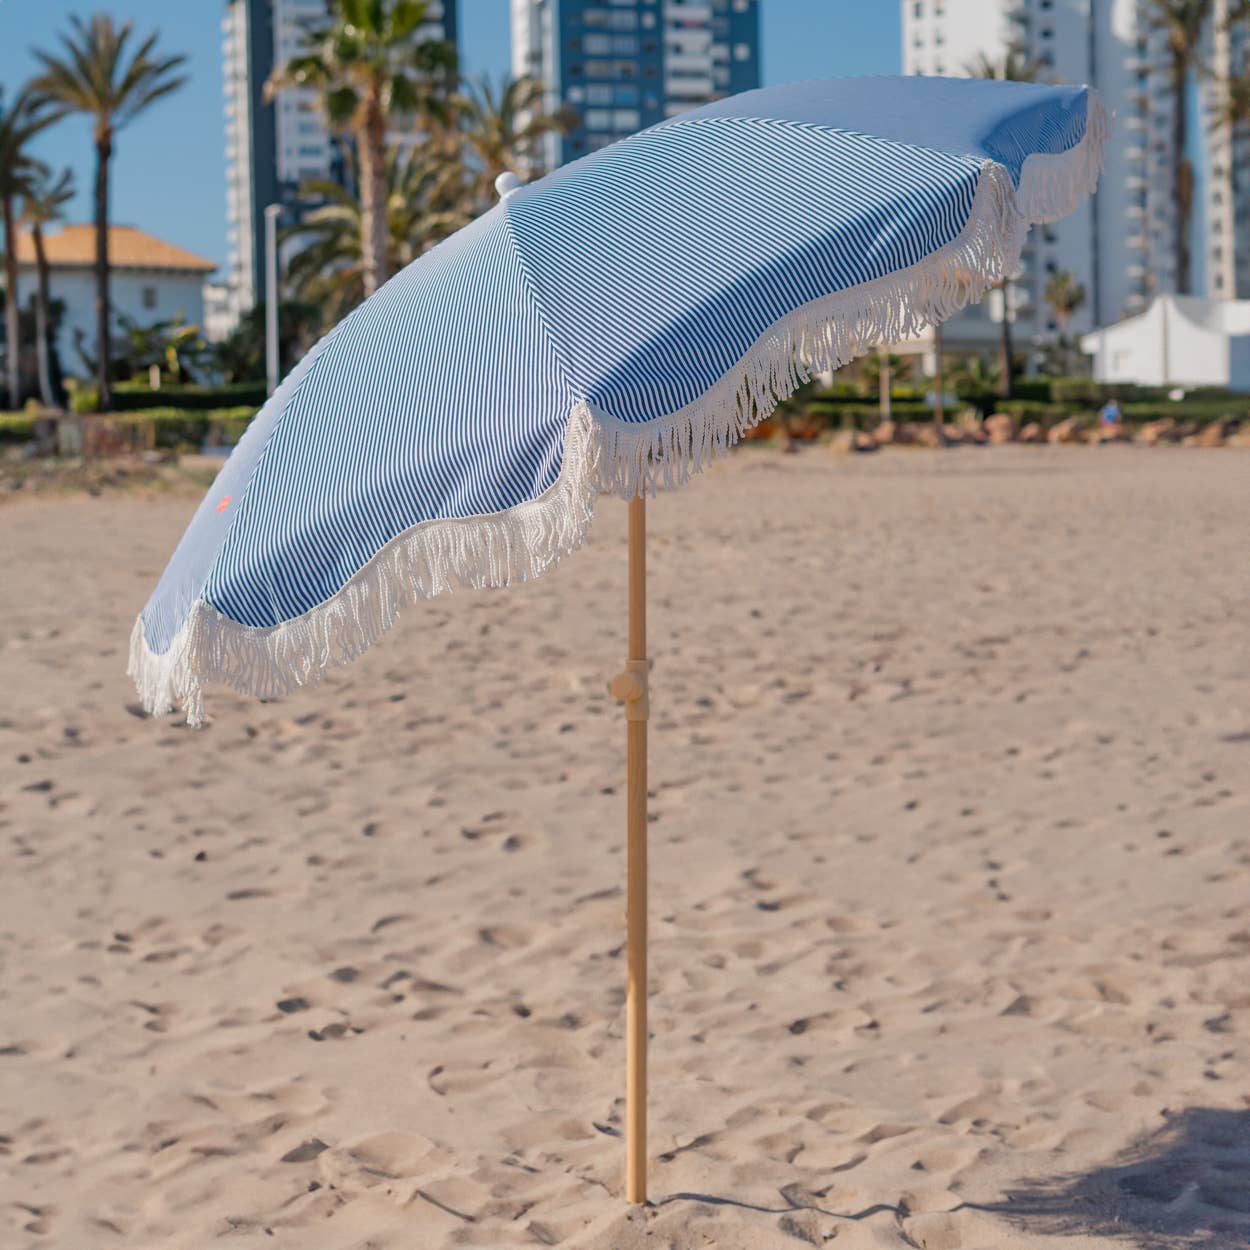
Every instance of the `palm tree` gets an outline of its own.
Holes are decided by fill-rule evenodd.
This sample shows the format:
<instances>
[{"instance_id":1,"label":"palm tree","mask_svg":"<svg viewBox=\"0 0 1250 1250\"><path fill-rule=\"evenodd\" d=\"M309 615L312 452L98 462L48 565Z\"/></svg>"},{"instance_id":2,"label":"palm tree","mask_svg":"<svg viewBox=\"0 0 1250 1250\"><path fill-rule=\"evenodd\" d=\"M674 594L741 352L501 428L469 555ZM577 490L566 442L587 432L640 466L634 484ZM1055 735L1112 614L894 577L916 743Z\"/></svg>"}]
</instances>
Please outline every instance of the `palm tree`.
<instances>
[{"instance_id":1,"label":"palm tree","mask_svg":"<svg viewBox=\"0 0 1250 1250\"><path fill-rule=\"evenodd\" d=\"M1188 89L1191 75L1202 68L1200 60L1205 29L1212 12L1212 0L1149 0L1154 24L1165 32L1168 46L1168 77L1172 98L1171 156L1175 210L1173 241L1177 291L1181 294L1189 294L1191 284L1189 236L1193 202L1194 170L1186 154L1188 123Z\"/></svg>"},{"instance_id":2,"label":"palm tree","mask_svg":"<svg viewBox=\"0 0 1250 1250\"><path fill-rule=\"evenodd\" d=\"M20 404L18 274L16 241L17 207L19 200L27 195L35 182L48 168L30 154L29 145L32 139L60 115L27 91L23 90L6 110L0 99L0 214L2 218L5 284L6 370L9 407L15 408Z\"/></svg>"},{"instance_id":3,"label":"palm tree","mask_svg":"<svg viewBox=\"0 0 1250 1250\"><path fill-rule=\"evenodd\" d=\"M1212 122L1213 129L1224 126L1237 131L1250 121L1250 60L1243 55L1239 66L1233 69L1229 77L1219 85L1223 88L1216 107L1216 115ZM1242 44L1250 32L1250 0L1238 0L1225 6L1218 0L1214 0L1213 18L1222 23L1225 31L1231 36L1239 36Z\"/></svg>"},{"instance_id":4,"label":"palm tree","mask_svg":"<svg viewBox=\"0 0 1250 1250\"><path fill-rule=\"evenodd\" d=\"M87 23L77 17L71 17L72 34L62 36L60 57L35 49L43 71L31 87L44 98L92 119L96 159L95 188L97 371L100 407L107 411L111 406L109 289L110 283L108 227L109 209L109 170L116 134L154 103L181 87L187 79L176 72L186 59L183 55L165 56L155 53L159 32L152 33L131 52L129 48L134 23L126 22L117 27L110 16L99 12Z\"/></svg>"},{"instance_id":5,"label":"palm tree","mask_svg":"<svg viewBox=\"0 0 1250 1250\"><path fill-rule=\"evenodd\" d=\"M995 61L983 53L965 68L970 76L984 79L1023 82L1037 81L1043 68L1042 63L1029 57L1019 43L1011 42L1000 60ZM1000 394L1005 400L1013 396L1014 370L1014 352L1012 336L1011 280L1008 274L997 284L1002 300L1002 313L1000 327ZM1022 21L1017 15L1013 20Z\"/></svg>"},{"instance_id":6,"label":"palm tree","mask_svg":"<svg viewBox=\"0 0 1250 1250\"><path fill-rule=\"evenodd\" d=\"M1224 85L1224 96L1221 109L1213 124L1239 127L1250 121L1250 69L1246 69L1227 80Z\"/></svg>"},{"instance_id":7,"label":"palm tree","mask_svg":"<svg viewBox=\"0 0 1250 1250\"><path fill-rule=\"evenodd\" d=\"M455 68L455 49L446 42L419 37L428 7L426 0L331 0L329 25L307 32L307 49L274 72L266 87L269 96L285 88L314 87L321 90L325 113L331 127L349 132L354 140L360 173L360 200L365 244L362 259L363 294L370 295L389 277L387 210L387 126L400 117L445 118L445 99Z\"/></svg>"},{"instance_id":8,"label":"palm tree","mask_svg":"<svg viewBox=\"0 0 1250 1250\"><path fill-rule=\"evenodd\" d=\"M60 219L63 207L72 200L75 193L72 171L65 169L54 178L49 174L42 174L32 182L23 197L22 220L29 228L36 259L37 279L35 303L38 373L41 398L46 407L55 407L57 402L52 385L50 365L49 322L50 295L49 269L43 237L44 227Z\"/></svg>"},{"instance_id":9,"label":"palm tree","mask_svg":"<svg viewBox=\"0 0 1250 1250\"><path fill-rule=\"evenodd\" d=\"M544 84L532 75L516 78L505 77L495 86L486 78L470 81L454 102L473 177L472 194L479 207L484 209L490 202L496 177L506 171L518 172L527 177L543 171L540 139L553 132L569 130L575 123L575 115L564 105L554 112L546 111Z\"/></svg>"},{"instance_id":10,"label":"palm tree","mask_svg":"<svg viewBox=\"0 0 1250 1250\"><path fill-rule=\"evenodd\" d=\"M1044 292L1045 302L1049 305L1059 329L1059 337L1055 357L1066 370L1070 366L1073 353L1068 337L1068 330L1072 317L1086 302L1086 288L1069 271L1057 271L1051 275Z\"/></svg>"},{"instance_id":11,"label":"palm tree","mask_svg":"<svg viewBox=\"0 0 1250 1250\"><path fill-rule=\"evenodd\" d=\"M319 204L283 232L283 238L302 245L287 267L287 279L297 299L321 308L327 325L338 321L366 297L366 226L363 205L346 186L331 180L311 180L301 187L302 198ZM470 210L465 201L463 171L441 149L406 149L389 151L384 166L386 189L384 205L387 230L386 269L397 271L470 220Z\"/></svg>"},{"instance_id":12,"label":"palm tree","mask_svg":"<svg viewBox=\"0 0 1250 1250\"><path fill-rule=\"evenodd\" d=\"M1033 82L1039 79L1044 67L1043 63L1028 56L1018 44L1011 44L998 61L981 52L974 60L966 64L965 71L969 77L991 80Z\"/></svg>"},{"instance_id":13,"label":"palm tree","mask_svg":"<svg viewBox=\"0 0 1250 1250\"><path fill-rule=\"evenodd\" d=\"M1052 311L1059 329L1061 339L1065 338L1072 316L1084 305L1086 298L1086 287L1077 281L1072 273L1067 271L1057 271L1050 278L1045 289L1044 298Z\"/></svg>"}]
</instances>

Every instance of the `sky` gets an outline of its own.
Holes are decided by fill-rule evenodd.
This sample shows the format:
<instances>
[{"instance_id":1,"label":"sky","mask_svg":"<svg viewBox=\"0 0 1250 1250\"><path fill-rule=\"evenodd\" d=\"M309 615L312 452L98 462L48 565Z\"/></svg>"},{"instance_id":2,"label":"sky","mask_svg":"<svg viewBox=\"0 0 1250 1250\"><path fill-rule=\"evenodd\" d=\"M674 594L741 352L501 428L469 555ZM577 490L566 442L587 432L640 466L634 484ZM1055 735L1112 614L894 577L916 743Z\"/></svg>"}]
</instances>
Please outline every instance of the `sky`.
<instances>
[{"instance_id":1,"label":"sky","mask_svg":"<svg viewBox=\"0 0 1250 1250\"><path fill-rule=\"evenodd\" d=\"M224 131L220 23L225 0L0 0L0 83L7 98L38 69L31 47L54 50L72 15L106 10L117 20L133 20L139 36L160 30L159 49L187 55L188 83L118 135L112 165L112 222L133 225L221 264L225 257ZM900 58L899 7L895 0L760 0L764 84L818 77L897 72ZM459 0L462 66L467 74L500 76L510 68L508 0ZM93 153L88 120L71 116L41 136L36 152L49 164L73 169L79 192L68 213L70 221L90 221Z\"/></svg>"}]
</instances>

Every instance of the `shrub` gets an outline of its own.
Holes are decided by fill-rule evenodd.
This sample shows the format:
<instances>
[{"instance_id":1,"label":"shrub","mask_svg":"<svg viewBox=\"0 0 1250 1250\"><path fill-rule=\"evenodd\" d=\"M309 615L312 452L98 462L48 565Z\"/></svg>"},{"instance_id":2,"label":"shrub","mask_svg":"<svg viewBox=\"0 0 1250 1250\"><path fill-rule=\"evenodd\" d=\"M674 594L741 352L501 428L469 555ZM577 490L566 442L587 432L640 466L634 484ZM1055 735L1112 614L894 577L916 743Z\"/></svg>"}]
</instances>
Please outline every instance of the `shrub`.
<instances>
[{"instance_id":1,"label":"shrub","mask_svg":"<svg viewBox=\"0 0 1250 1250\"><path fill-rule=\"evenodd\" d=\"M218 436L225 445L236 442L255 415L255 409L250 405L198 411L172 407L152 408L140 412L121 414L112 419L120 425L130 427L136 443L147 442L143 426L151 427L150 445L163 450L198 451L211 436Z\"/></svg>"},{"instance_id":2,"label":"shrub","mask_svg":"<svg viewBox=\"0 0 1250 1250\"><path fill-rule=\"evenodd\" d=\"M26 443L35 437L35 416L24 412L0 413L0 445Z\"/></svg>"},{"instance_id":3,"label":"shrub","mask_svg":"<svg viewBox=\"0 0 1250 1250\"><path fill-rule=\"evenodd\" d=\"M114 409L119 412L129 412L149 410L222 410L246 406L257 408L268 398L265 383L248 382L208 386L195 385L171 386L154 391L144 382L116 383L114 390Z\"/></svg>"},{"instance_id":4,"label":"shrub","mask_svg":"<svg viewBox=\"0 0 1250 1250\"><path fill-rule=\"evenodd\" d=\"M82 415L98 412L100 404L98 386L75 379L66 379L65 383L70 411Z\"/></svg>"}]
</instances>

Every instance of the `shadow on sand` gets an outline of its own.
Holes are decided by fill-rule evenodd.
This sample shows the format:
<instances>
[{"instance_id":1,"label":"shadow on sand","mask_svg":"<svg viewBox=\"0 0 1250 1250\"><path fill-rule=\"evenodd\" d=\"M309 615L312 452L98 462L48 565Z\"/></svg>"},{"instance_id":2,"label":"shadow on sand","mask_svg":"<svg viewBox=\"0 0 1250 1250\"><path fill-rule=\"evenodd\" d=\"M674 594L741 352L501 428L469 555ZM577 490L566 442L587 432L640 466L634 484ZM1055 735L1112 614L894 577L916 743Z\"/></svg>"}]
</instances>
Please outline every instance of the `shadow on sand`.
<instances>
[{"instance_id":1,"label":"shadow on sand","mask_svg":"<svg viewBox=\"0 0 1250 1250\"><path fill-rule=\"evenodd\" d=\"M1246 1250L1250 1245L1250 1111L1195 1108L1167 1114L1165 1126L1130 1145L1114 1163L1090 1172L1034 1182L1009 1191L1002 1202L961 1204L950 1211L976 1211L991 1215L1033 1236L1081 1236L1105 1238L1136 1250ZM656 1202L656 1206L689 1201L782 1215L811 1211L839 1221L855 1222L888 1211L905 1231L908 1210L881 1202L860 1210L830 1208L822 1202L828 1190L809 1192L796 1185L780 1190L784 1205L758 1204L726 1196L678 1191Z\"/></svg>"},{"instance_id":2,"label":"shadow on sand","mask_svg":"<svg viewBox=\"0 0 1250 1250\"><path fill-rule=\"evenodd\" d=\"M1006 1201L981 1207L1030 1232L1051 1235L1084 1235L1120 1239L1137 1250L1241 1250L1250 1245L1250 1111L1193 1108L1167 1114L1167 1124L1133 1143L1114 1163L1089 1173L1033 1183L1010 1191Z\"/></svg>"}]
</instances>

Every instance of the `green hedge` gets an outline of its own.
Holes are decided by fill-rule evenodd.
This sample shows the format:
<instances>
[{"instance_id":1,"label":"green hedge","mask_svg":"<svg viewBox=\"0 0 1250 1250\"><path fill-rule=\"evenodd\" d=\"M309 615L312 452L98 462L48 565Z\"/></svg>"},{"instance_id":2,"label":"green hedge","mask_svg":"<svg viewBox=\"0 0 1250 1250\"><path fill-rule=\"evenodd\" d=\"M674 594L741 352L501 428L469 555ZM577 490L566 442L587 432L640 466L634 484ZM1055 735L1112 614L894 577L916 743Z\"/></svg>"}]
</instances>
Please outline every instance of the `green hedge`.
<instances>
[{"instance_id":1,"label":"green hedge","mask_svg":"<svg viewBox=\"0 0 1250 1250\"><path fill-rule=\"evenodd\" d=\"M149 424L153 425L153 439L156 448L172 450L199 449L211 435L219 436L227 445L237 442L257 411L253 406L234 406L202 411L196 411L171 407L148 409L142 412L115 414L107 419L122 425L136 426Z\"/></svg>"},{"instance_id":2,"label":"green hedge","mask_svg":"<svg viewBox=\"0 0 1250 1250\"><path fill-rule=\"evenodd\" d=\"M831 398L821 397L802 405L800 410L816 415L828 417L832 423L837 423L844 417L848 416L858 420L864 416L880 416L880 403L859 397L854 403ZM930 411L923 402L916 400L893 398L891 407L894 418L907 418Z\"/></svg>"},{"instance_id":3,"label":"green hedge","mask_svg":"<svg viewBox=\"0 0 1250 1250\"><path fill-rule=\"evenodd\" d=\"M248 406L254 410L260 407L267 397L267 389L264 383L249 382L214 386L169 386L153 391L146 382L133 381L115 384L113 403L116 412L124 412L174 409L195 410L220 410Z\"/></svg>"},{"instance_id":4,"label":"green hedge","mask_svg":"<svg viewBox=\"0 0 1250 1250\"><path fill-rule=\"evenodd\" d=\"M0 445L9 444L21 444L29 441L35 437L35 416L22 412L0 413Z\"/></svg>"},{"instance_id":5,"label":"green hedge","mask_svg":"<svg viewBox=\"0 0 1250 1250\"><path fill-rule=\"evenodd\" d=\"M256 409L249 405L198 411L172 407L152 408L137 413L121 413L98 417L85 416L84 421L99 420L134 430L134 443L142 445L147 441L139 427L152 426L152 443L157 449L174 450L198 450L212 434L230 445L236 442L255 415ZM23 413L0 413L0 445L26 443L35 437L35 415Z\"/></svg>"}]
</instances>

